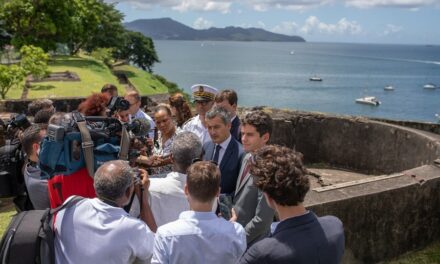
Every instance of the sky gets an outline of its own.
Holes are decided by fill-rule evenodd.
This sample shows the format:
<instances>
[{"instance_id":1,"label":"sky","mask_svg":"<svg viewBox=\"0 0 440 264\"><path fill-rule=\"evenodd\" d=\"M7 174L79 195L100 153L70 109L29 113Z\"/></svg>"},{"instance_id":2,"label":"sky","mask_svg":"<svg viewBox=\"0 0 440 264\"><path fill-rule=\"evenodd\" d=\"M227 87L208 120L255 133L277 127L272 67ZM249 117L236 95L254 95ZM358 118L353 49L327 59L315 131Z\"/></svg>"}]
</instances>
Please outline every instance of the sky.
<instances>
[{"instance_id":1,"label":"sky","mask_svg":"<svg viewBox=\"0 0 440 264\"><path fill-rule=\"evenodd\" d=\"M440 44L440 0L243 0L237 1L225 0L119 0L104 0L107 2L116 4L116 8L125 15L125 23L138 19L147 19L168 17L196 29L206 29L212 27L222 28L227 26L252 27L261 28L273 32L289 35L298 35L311 42L381 43L390 44Z\"/></svg>"}]
</instances>

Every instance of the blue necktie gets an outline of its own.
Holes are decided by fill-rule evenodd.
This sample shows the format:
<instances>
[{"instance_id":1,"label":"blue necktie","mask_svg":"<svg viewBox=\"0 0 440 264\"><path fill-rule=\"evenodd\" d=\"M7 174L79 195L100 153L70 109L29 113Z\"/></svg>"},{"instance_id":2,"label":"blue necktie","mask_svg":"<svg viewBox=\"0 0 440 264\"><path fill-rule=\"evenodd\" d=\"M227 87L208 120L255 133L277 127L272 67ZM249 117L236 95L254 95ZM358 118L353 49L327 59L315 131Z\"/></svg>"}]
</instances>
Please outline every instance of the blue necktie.
<instances>
[{"instance_id":1,"label":"blue necktie","mask_svg":"<svg viewBox=\"0 0 440 264\"><path fill-rule=\"evenodd\" d=\"M219 154L221 147L222 146L217 144L215 150L215 155L214 153L213 161L218 165L219 165L219 161L218 163L219 158Z\"/></svg>"}]
</instances>

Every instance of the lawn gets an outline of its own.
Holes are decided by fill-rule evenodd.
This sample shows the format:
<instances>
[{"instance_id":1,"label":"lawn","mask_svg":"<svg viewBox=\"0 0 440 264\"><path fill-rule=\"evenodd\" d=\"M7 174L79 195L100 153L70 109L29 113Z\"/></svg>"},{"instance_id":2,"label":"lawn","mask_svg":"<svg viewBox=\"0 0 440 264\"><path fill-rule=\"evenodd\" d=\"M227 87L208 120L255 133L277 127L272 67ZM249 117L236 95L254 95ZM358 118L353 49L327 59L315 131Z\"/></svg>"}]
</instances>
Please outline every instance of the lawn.
<instances>
[{"instance_id":1,"label":"lawn","mask_svg":"<svg viewBox=\"0 0 440 264\"><path fill-rule=\"evenodd\" d=\"M0 233L3 237L3 234L13 216L16 212L15 208L12 203L12 199L8 198L3 198L1 199L0 200Z\"/></svg>"},{"instance_id":2,"label":"lawn","mask_svg":"<svg viewBox=\"0 0 440 264\"><path fill-rule=\"evenodd\" d=\"M49 62L49 70L52 72L63 72L68 71L75 72L82 81L65 82L59 81L34 83L29 91L28 98L39 98L62 97L66 97L87 96L94 92L99 92L102 86L107 83L118 84L117 78L111 73L110 69L100 62L91 58L61 56L57 56ZM124 88L118 85L118 89Z\"/></svg>"},{"instance_id":3,"label":"lawn","mask_svg":"<svg viewBox=\"0 0 440 264\"><path fill-rule=\"evenodd\" d=\"M150 74L149 73L132 66L128 65L123 65L114 67L113 71L117 71L125 74L129 80L136 88L142 95L150 95L155 94L168 93L168 88Z\"/></svg>"}]
</instances>

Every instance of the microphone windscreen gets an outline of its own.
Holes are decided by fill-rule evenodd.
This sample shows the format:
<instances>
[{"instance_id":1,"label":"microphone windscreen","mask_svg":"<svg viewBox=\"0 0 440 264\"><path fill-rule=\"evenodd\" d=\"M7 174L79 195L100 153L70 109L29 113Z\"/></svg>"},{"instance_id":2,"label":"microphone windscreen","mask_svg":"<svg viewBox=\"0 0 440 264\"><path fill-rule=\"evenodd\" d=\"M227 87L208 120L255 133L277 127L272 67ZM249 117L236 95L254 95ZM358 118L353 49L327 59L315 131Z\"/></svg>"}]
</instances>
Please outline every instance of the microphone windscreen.
<instances>
[{"instance_id":1,"label":"microphone windscreen","mask_svg":"<svg viewBox=\"0 0 440 264\"><path fill-rule=\"evenodd\" d=\"M136 136L146 136L150 130L150 123L147 119L139 118L135 118L134 120L133 118L131 125L130 125L132 133Z\"/></svg>"}]
</instances>

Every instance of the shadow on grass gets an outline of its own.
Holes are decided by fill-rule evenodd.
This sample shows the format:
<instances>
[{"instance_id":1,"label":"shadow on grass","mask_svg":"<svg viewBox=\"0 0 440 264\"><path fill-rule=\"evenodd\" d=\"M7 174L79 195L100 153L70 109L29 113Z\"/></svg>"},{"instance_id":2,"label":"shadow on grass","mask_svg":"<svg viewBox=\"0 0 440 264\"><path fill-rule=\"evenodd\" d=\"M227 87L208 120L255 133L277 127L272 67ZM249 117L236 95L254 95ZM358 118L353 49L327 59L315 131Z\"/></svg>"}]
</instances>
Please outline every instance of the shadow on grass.
<instances>
[{"instance_id":1,"label":"shadow on grass","mask_svg":"<svg viewBox=\"0 0 440 264\"><path fill-rule=\"evenodd\" d=\"M50 66L62 66L69 67L86 68L90 69L91 68L96 71L107 71L106 67L98 62L93 60L88 60L83 58L67 57L69 58L60 57L62 58L57 58L54 60L50 62Z\"/></svg>"},{"instance_id":2,"label":"shadow on grass","mask_svg":"<svg viewBox=\"0 0 440 264\"><path fill-rule=\"evenodd\" d=\"M55 86L51 85L35 85L31 87L30 90L35 91L42 91L51 90L55 89Z\"/></svg>"},{"instance_id":3,"label":"shadow on grass","mask_svg":"<svg viewBox=\"0 0 440 264\"><path fill-rule=\"evenodd\" d=\"M131 78L138 77L134 72L125 70L116 70L113 72L117 75L120 74L124 74L127 78Z\"/></svg>"}]
</instances>

